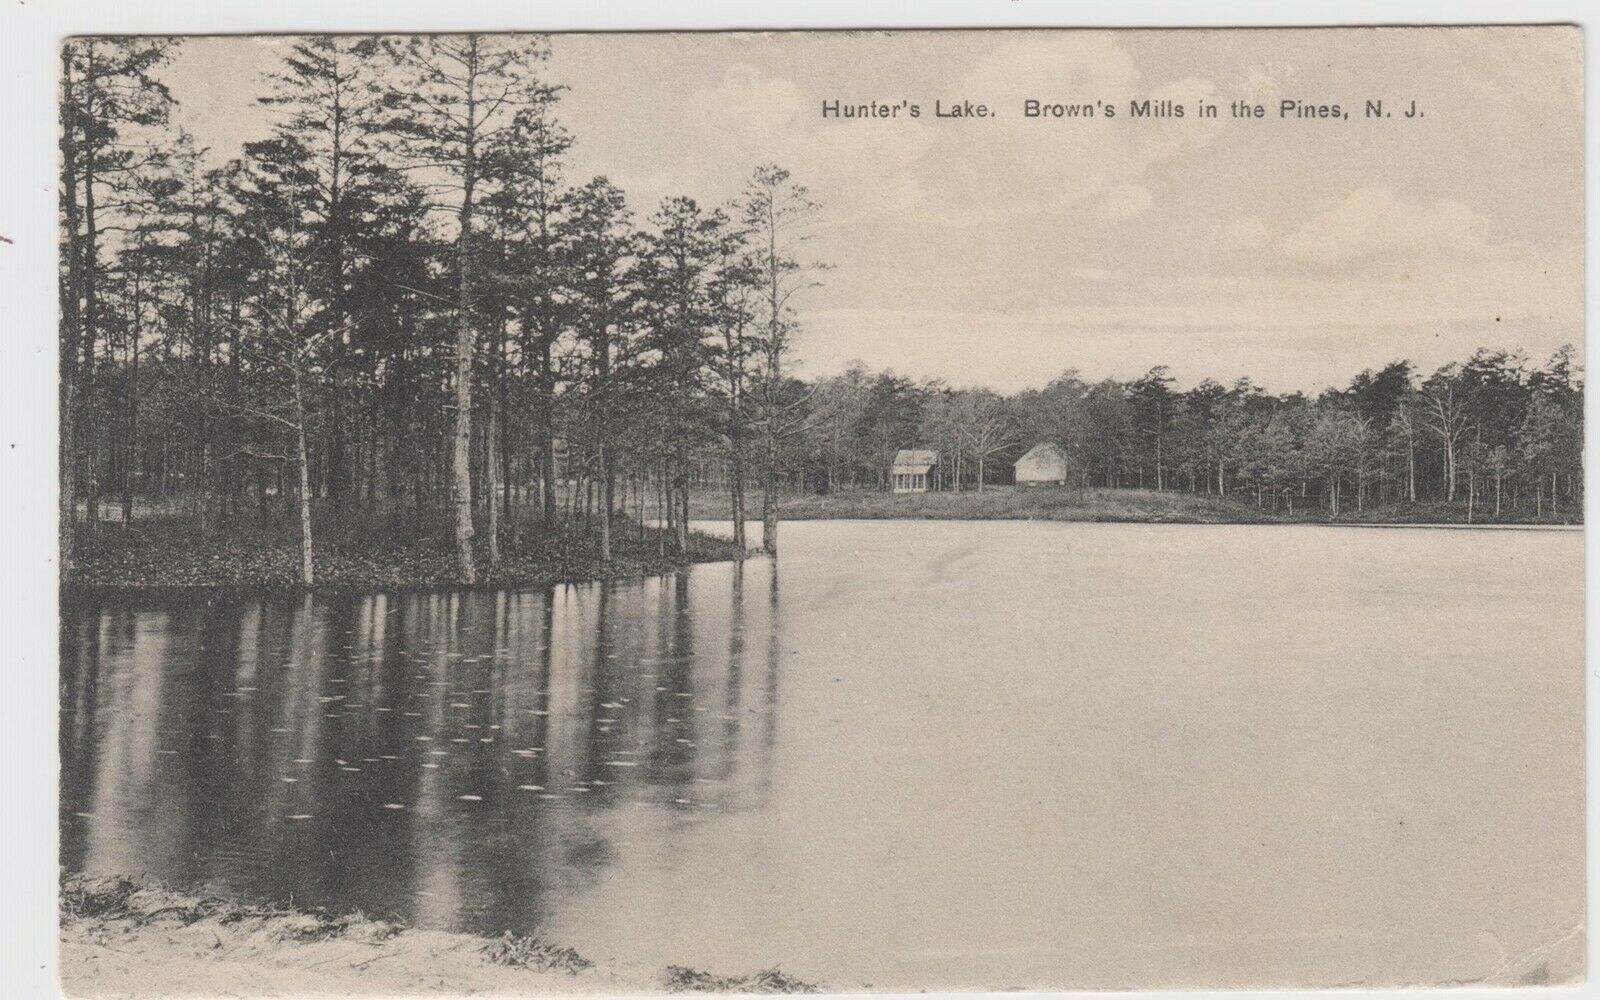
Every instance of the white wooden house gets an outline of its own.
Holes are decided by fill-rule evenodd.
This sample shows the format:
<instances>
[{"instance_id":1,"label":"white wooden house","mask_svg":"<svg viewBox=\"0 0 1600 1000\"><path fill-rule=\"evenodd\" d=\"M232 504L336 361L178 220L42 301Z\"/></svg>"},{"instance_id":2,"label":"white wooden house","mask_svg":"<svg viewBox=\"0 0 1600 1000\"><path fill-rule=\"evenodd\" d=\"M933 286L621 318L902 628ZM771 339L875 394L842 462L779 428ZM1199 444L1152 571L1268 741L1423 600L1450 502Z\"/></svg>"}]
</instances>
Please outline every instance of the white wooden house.
<instances>
[{"instance_id":1,"label":"white wooden house","mask_svg":"<svg viewBox=\"0 0 1600 1000\"><path fill-rule=\"evenodd\" d=\"M891 470L890 484L893 493L925 493L936 485L938 455L937 451L904 449L897 452Z\"/></svg>"},{"instance_id":2,"label":"white wooden house","mask_svg":"<svg viewBox=\"0 0 1600 1000\"><path fill-rule=\"evenodd\" d=\"M1024 454L1015 464L1015 482L1020 486L1052 484L1065 485L1068 476L1066 459L1059 447L1050 442L1041 442Z\"/></svg>"}]
</instances>

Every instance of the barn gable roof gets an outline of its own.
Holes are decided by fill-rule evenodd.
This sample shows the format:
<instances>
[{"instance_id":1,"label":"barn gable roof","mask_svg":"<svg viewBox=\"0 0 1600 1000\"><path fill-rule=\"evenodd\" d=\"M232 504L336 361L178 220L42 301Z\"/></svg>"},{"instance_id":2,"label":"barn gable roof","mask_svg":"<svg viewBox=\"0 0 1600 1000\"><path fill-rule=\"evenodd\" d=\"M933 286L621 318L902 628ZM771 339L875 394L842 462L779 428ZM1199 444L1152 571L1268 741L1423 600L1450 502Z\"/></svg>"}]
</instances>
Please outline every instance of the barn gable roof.
<instances>
[{"instance_id":1,"label":"barn gable roof","mask_svg":"<svg viewBox=\"0 0 1600 1000\"><path fill-rule=\"evenodd\" d=\"M1059 461L1065 458L1059 447L1050 441L1044 441L1037 444L1017 460L1017 464L1033 461Z\"/></svg>"},{"instance_id":2,"label":"barn gable roof","mask_svg":"<svg viewBox=\"0 0 1600 1000\"><path fill-rule=\"evenodd\" d=\"M903 449L898 451L895 457L892 470L893 474L920 474L925 473L932 467L937 464L938 456L937 451L929 450Z\"/></svg>"}]
</instances>

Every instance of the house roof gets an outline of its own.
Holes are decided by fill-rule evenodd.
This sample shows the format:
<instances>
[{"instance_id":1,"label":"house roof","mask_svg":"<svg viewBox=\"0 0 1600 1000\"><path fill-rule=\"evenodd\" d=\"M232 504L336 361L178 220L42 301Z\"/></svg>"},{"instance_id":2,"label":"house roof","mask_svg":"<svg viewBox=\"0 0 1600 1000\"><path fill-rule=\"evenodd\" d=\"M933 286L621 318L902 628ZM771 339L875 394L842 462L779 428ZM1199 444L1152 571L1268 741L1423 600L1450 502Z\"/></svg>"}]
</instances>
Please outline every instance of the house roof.
<instances>
[{"instance_id":1,"label":"house roof","mask_svg":"<svg viewBox=\"0 0 1600 1000\"><path fill-rule=\"evenodd\" d=\"M909 473L913 474L924 473L938 462L938 455L936 451L927 450L903 449L898 451L894 459L892 471L897 474Z\"/></svg>"},{"instance_id":2,"label":"house roof","mask_svg":"<svg viewBox=\"0 0 1600 1000\"><path fill-rule=\"evenodd\" d=\"M1019 464L1029 461L1060 461L1065 457L1058 446L1048 441L1044 441L1037 444L1017 460Z\"/></svg>"}]
</instances>

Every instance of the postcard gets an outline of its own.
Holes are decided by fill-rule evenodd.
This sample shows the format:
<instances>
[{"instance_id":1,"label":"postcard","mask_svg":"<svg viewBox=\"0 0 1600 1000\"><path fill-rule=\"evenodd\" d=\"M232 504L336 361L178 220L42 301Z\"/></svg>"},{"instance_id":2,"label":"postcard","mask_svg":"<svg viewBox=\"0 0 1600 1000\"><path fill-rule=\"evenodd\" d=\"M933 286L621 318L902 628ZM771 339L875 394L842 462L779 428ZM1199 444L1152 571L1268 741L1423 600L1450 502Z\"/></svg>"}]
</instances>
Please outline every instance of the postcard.
<instances>
[{"instance_id":1,"label":"postcard","mask_svg":"<svg viewBox=\"0 0 1600 1000\"><path fill-rule=\"evenodd\" d=\"M68 37L60 46L60 969L68 996L303 996L1513 986L1577 984L1585 978L1583 36L1574 26L1196 30L951 30Z\"/></svg>"}]
</instances>

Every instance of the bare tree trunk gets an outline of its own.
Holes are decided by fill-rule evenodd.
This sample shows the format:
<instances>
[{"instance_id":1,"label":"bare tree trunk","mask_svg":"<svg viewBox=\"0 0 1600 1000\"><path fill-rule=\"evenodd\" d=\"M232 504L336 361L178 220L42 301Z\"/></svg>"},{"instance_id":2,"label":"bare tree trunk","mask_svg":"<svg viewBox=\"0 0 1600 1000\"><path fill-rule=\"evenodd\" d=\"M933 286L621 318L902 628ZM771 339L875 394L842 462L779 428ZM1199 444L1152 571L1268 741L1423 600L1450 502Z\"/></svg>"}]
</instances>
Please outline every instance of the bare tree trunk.
<instances>
[{"instance_id":1,"label":"bare tree trunk","mask_svg":"<svg viewBox=\"0 0 1600 1000\"><path fill-rule=\"evenodd\" d=\"M739 558L743 559L747 544L745 526L745 517L744 470L742 453L743 445L736 431L733 441L731 460L730 494L733 534L734 541L739 551ZM832 480L830 475L830 493L832 489Z\"/></svg>"},{"instance_id":2,"label":"bare tree trunk","mask_svg":"<svg viewBox=\"0 0 1600 1000\"><path fill-rule=\"evenodd\" d=\"M777 454L777 445L775 431L769 428L766 445L766 459L763 470L762 496L763 502L763 548L770 556L778 555L778 539ZM775 419L769 415L769 421Z\"/></svg>"},{"instance_id":3,"label":"bare tree trunk","mask_svg":"<svg viewBox=\"0 0 1600 1000\"><path fill-rule=\"evenodd\" d=\"M657 519L658 523L657 528L658 555L665 556L665 540L667 536L671 519L671 511L668 499L665 469L657 476L656 489Z\"/></svg>"},{"instance_id":4,"label":"bare tree trunk","mask_svg":"<svg viewBox=\"0 0 1600 1000\"><path fill-rule=\"evenodd\" d=\"M135 279L134 315L131 322L127 385L126 391L125 450L122 473L122 505L123 523L125 527L131 523L133 508L133 484L138 452L137 421L138 413L138 373L140 329L139 315L141 307L138 279Z\"/></svg>"},{"instance_id":5,"label":"bare tree trunk","mask_svg":"<svg viewBox=\"0 0 1600 1000\"><path fill-rule=\"evenodd\" d=\"M500 430L497 400L491 395L488 407L487 425L484 432L485 442L484 496L486 501L487 560L491 570L497 569L500 563L499 533L500 481L498 434Z\"/></svg>"},{"instance_id":6,"label":"bare tree trunk","mask_svg":"<svg viewBox=\"0 0 1600 1000\"><path fill-rule=\"evenodd\" d=\"M471 585L478 580L473 546L474 534L471 476L471 435L475 342L473 320L473 272L472 233L476 166L474 141L469 135L464 156L463 177L463 197L460 208L457 261L459 278L455 342L455 410L452 474L452 487L455 517L454 538L459 571L463 583ZM467 121L475 122L475 102L470 91L467 106Z\"/></svg>"},{"instance_id":7,"label":"bare tree trunk","mask_svg":"<svg viewBox=\"0 0 1600 1000\"><path fill-rule=\"evenodd\" d=\"M499 479L501 486L500 509L506 520L512 552L519 551L518 521L516 514L514 480L515 467L510 445L511 436L508 421L510 412L508 388L509 378L508 342L504 334L504 310L502 316L498 363L499 375L497 390L497 404L502 415L499 429L497 454L499 465ZM498 558L498 544L494 556Z\"/></svg>"},{"instance_id":8,"label":"bare tree trunk","mask_svg":"<svg viewBox=\"0 0 1600 1000\"><path fill-rule=\"evenodd\" d=\"M612 529L613 479L609 454L605 444L600 444L598 451L598 457L601 479L600 549L600 558L603 563L609 563L612 558Z\"/></svg>"},{"instance_id":9,"label":"bare tree trunk","mask_svg":"<svg viewBox=\"0 0 1600 1000\"><path fill-rule=\"evenodd\" d=\"M302 584L308 588L314 585L314 573L310 474L306 438L304 406L300 372L297 366L293 372L297 457L297 468L299 479L299 511L301 534L301 572Z\"/></svg>"},{"instance_id":10,"label":"bare tree trunk","mask_svg":"<svg viewBox=\"0 0 1600 1000\"><path fill-rule=\"evenodd\" d=\"M1408 501L1415 504L1417 498L1416 485L1416 471L1414 443L1408 430L1407 438L1408 490Z\"/></svg>"},{"instance_id":11,"label":"bare tree trunk","mask_svg":"<svg viewBox=\"0 0 1600 1000\"><path fill-rule=\"evenodd\" d=\"M541 345L540 357L541 361L540 384L542 399L540 439L544 472L542 484L542 518L547 529L552 528L556 519L557 507L556 488L557 472L557 443L554 428L555 404L552 371L552 345L547 337Z\"/></svg>"},{"instance_id":12,"label":"bare tree trunk","mask_svg":"<svg viewBox=\"0 0 1600 1000\"><path fill-rule=\"evenodd\" d=\"M672 508L675 543L678 554L686 556L688 549L688 473L686 456L679 454L672 462L671 481L669 495L669 503Z\"/></svg>"},{"instance_id":13,"label":"bare tree trunk","mask_svg":"<svg viewBox=\"0 0 1600 1000\"><path fill-rule=\"evenodd\" d=\"M73 543L76 519L77 463L76 435L79 431L77 417L77 350L81 329L82 258L78 193L76 100L73 93L72 46L62 44L60 48L63 80L62 193L64 200L67 253L65 282L61 292L62 304L58 399L60 437L58 444L59 476L58 518L60 571L64 577L73 568Z\"/></svg>"},{"instance_id":14,"label":"bare tree trunk","mask_svg":"<svg viewBox=\"0 0 1600 1000\"><path fill-rule=\"evenodd\" d=\"M471 430L473 337L470 319L463 307L459 321L455 346L457 355L452 468L452 489L455 518L454 536L459 572L464 583L474 584L477 576L473 548L474 528L473 524L471 474Z\"/></svg>"},{"instance_id":15,"label":"bare tree trunk","mask_svg":"<svg viewBox=\"0 0 1600 1000\"><path fill-rule=\"evenodd\" d=\"M1163 421L1163 415L1158 402L1157 419L1157 429L1155 437L1155 456L1156 488L1158 492L1165 490L1162 460L1163 458L1161 425Z\"/></svg>"},{"instance_id":16,"label":"bare tree trunk","mask_svg":"<svg viewBox=\"0 0 1600 1000\"><path fill-rule=\"evenodd\" d=\"M764 406L765 426L765 460L763 464L763 549L773 558L778 557L778 500L777 495L778 429L777 397L781 387L782 365L784 352L782 308L778 257L776 216L769 200L766 232L767 246L768 352Z\"/></svg>"},{"instance_id":17,"label":"bare tree trunk","mask_svg":"<svg viewBox=\"0 0 1600 1000\"><path fill-rule=\"evenodd\" d=\"M681 505L679 521L679 547L682 554L687 556L689 552L689 530L688 526L690 518L690 497L687 481L682 487L679 499Z\"/></svg>"},{"instance_id":18,"label":"bare tree trunk","mask_svg":"<svg viewBox=\"0 0 1600 1000\"><path fill-rule=\"evenodd\" d=\"M78 392L81 410L78 431L83 459L83 488L86 510L86 530L92 536L97 528L100 510L100 489L97 456L98 445L95 430L95 349L98 327L98 239L95 182L95 162L92 152L83 160L83 213L82 262L80 274L83 295L82 316L82 363L80 367ZM87 113L93 122L92 104ZM90 63L92 75L93 57L91 49Z\"/></svg>"}]
</instances>

